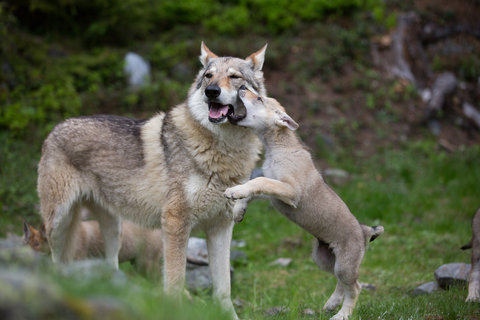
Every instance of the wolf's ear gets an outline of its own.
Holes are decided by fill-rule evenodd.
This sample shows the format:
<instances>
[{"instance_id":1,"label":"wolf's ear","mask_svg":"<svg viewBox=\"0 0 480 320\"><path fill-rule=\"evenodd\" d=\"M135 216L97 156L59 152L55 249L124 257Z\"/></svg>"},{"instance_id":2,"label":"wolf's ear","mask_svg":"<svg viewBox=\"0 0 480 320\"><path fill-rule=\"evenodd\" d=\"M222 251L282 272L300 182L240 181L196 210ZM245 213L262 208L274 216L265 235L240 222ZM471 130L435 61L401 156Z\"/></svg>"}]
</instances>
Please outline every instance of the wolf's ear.
<instances>
[{"instance_id":1,"label":"wolf's ear","mask_svg":"<svg viewBox=\"0 0 480 320\"><path fill-rule=\"evenodd\" d=\"M265 56L265 52L268 44L265 44L261 49L248 56L245 60L251 64L253 70L255 71L259 71L262 69L264 61Z\"/></svg>"},{"instance_id":2,"label":"wolf's ear","mask_svg":"<svg viewBox=\"0 0 480 320\"><path fill-rule=\"evenodd\" d=\"M297 130L299 126L289 115L283 112L278 112L278 117L276 121L276 124L280 126L285 127L293 131Z\"/></svg>"},{"instance_id":3,"label":"wolf's ear","mask_svg":"<svg viewBox=\"0 0 480 320\"><path fill-rule=\"evenodd\" d=\"M201 53L200 58L199 56L200 61L204 67L207 65L209 60L213 58L215 58L219 57L209 50L209 49L202 40L201 45Z\"/></svg>"}]
</instances>

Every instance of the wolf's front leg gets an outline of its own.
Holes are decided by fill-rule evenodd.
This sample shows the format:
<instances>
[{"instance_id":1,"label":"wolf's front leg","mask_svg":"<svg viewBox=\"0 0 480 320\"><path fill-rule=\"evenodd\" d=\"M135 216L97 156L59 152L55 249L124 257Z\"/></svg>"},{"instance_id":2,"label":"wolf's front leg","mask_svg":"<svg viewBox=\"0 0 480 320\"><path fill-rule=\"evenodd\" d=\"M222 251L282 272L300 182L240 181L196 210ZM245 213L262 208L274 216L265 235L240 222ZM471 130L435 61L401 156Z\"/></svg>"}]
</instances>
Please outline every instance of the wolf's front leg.
<instances>
[{"instance_id":1,"label":"wolf's front leg","mask_svg":"<svg viewBox=\"0 0 480 320\"><path fill-rule=\"evenodd\" d=\"M226 219L216 222L205 230L207 237L207 244L209 265L212 279L213 282L214 298L217 299L223 308L231 313L233 319L239 319L234 309L231 299L230 258L230 248L234 221Z\"/></svg>"},{"instance_id":2,"label":"wolf's front leg","mask_svg":"<svg viewBox=\"0 0 480 320\"><path fill-rule=\"evenodd\" d=\"M186 253L190 231L188 224L183 215L185 211L181 212L181 211L166 209L162 217L163 249L164 261L164 289L167 294L179 299L184 289L186 268Z\"/></svg>"}]
</instances>

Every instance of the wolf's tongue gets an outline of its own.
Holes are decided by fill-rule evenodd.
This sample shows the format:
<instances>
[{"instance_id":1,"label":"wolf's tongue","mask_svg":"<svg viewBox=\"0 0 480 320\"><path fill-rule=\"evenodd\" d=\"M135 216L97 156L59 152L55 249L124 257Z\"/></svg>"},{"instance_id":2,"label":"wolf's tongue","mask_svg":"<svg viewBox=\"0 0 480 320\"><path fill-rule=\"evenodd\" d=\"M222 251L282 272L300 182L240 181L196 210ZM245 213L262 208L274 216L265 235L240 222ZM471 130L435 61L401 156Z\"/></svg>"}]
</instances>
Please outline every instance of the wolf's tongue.
<instances>
[{"instance_id":1,"label":"wolf's tongue","mask_svg":"<svg viewBox=\"0 0 480 320\"><path fill-rule=\"evenodd\" d=\"M209 117L215 119L223 117L227 115L229 110L229 106L227 105L220 105L220 107L214 107L212 106L209 111Z\"/></svg>"}]
</instances>

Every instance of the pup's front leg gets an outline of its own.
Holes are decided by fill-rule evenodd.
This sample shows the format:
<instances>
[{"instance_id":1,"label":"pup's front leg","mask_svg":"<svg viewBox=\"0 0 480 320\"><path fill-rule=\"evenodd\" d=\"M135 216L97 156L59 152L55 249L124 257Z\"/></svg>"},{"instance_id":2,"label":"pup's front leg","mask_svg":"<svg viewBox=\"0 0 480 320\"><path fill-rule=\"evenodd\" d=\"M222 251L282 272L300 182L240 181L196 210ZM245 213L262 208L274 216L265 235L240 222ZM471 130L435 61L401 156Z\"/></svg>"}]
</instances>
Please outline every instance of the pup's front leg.
<instances>
[{"instance_id":1,"label":"pup's front leg","mask_svg":"<svg viewBox=\"0 0 480 320\"><path fill-rule=\"evenodd\" d=\"M298 200L297 199L297 195L295 189L288 183L269 178L261 177L253 179L244 184L229 188L224 192L224 196L230 199L241 199L258 195L265 195L277 198L278 199L295 208L296 208Z\"/></svg>"}]
</instances>

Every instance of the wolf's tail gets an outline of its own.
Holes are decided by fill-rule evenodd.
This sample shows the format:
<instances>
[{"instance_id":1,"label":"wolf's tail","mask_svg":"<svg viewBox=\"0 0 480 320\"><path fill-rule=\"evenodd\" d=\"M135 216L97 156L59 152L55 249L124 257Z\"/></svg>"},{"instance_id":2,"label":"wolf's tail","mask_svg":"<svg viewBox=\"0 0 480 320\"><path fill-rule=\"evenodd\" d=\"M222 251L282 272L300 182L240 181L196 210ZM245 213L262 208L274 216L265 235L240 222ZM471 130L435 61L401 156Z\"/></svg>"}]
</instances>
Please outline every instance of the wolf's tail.
<instances>
[{"instance_id":1,"label":"wolf's tail","mask_svg":"<svg viewBox=\"0 0 480 320\"><path fill-rule=\"evenodd\" d=\"M372 241L374 240L382 234L384 233L384 227L380 225L381 226L372 226L374 227L367 226L362 224L361 226L364 233L365 237L367 243Z\"/></svg>"}]
</instances>

